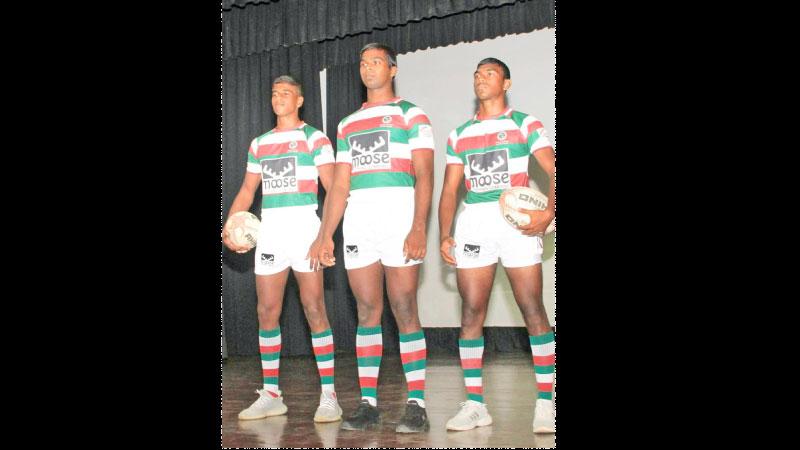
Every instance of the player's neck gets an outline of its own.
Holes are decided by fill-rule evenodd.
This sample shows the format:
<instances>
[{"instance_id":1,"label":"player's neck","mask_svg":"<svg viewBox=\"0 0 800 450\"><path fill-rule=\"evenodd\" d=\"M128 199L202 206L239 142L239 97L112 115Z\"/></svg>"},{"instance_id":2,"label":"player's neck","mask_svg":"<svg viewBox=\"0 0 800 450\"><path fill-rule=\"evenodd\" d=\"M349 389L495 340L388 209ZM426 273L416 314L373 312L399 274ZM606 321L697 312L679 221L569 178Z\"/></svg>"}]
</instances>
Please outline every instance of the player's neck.
<instances>
[{"instance_id":1,"label":"player's neck","mask_svg":"<svg viewBox=\"0 0 800 450\"><path fill-rule=\"evenodd\" d=\"M388 85L374 90L367 89L367 104L381 103L396 98L392 87L391 82Z\"/></svg>"},{"instance_id":2,"label":"player's neck","mask_svg":"<svg viewBox=\"0 0 800 450\"><path fill-rule=\"evenodd\" d=\"M507 106L504 97L498 97L493 99L481 100L478 112L478 120L484 120L498 116L507 110Z\"/></svg>"},{"instance_id":3,"label":"player's neck","mask_svg":"<svg viewBox=\"0 0 800 450\"><path fill-rule=\"evenodd\" d=\"M297 128L302 122L300 119L298 114L291 114L293 115L279 116L277 118L277 122L276 129L281 130L285 130Z\"/></svg>"}]
</instances>

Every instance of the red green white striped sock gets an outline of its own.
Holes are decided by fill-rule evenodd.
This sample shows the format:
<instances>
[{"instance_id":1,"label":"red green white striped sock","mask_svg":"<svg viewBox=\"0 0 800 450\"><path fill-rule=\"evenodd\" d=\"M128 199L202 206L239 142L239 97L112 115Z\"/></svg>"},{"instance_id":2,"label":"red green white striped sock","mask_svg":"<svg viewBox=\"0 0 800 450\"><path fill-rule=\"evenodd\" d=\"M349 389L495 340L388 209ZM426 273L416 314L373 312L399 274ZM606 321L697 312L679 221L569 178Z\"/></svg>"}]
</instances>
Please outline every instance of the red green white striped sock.
<instances>
[{"instance_id":1,"label":"red green white striped sock","mask_svg":"<svg viewBox=\"0 0 800 450\"><path fill-rule=\"evenodd\" d=\"M330 328L321 332L311 335L313 349L320 377L321 389L324 392L334 392L334 346L332 332Z\"/></svg>"},{"instance_id":2,"label":"red green white striped sock","mask_svg":"<svg viewBox=\"0 0 800 450\"><path fill-rule=\"evenodd\" d=\"M259 330L259 342L264 390L273 397L278 397L279 361L280 363L281 341L280 325L276 328L271 330Z\"/></svg>"},{"instance_id":3,"label":"red green white striped sock","mask_svg":"<svg viewBox=\"0 0 800 450\"><path fill-rule=\"evenodd\" d=\"M537 336L529 336L536 380L538 392L537 399L552 400L555 357L555 350L554 333L551 331L543 335Z\"/></svg>"},{"instance_id":4,"label":"red green white striped sock","mask_svg":"<svg viewBox=\"0 0 800 450\"><path fill-rule=\"evenodd\" d=\"M425 407L424 395L425 387L426 355L426 343L423 329L418 331L406 334L399 334L399 342L401 358L406 379L408 392L408 400L415 400L420 407Z\"/></svg>"},{"instance_id":5,"label":"red green white striped sock","mask_svg":"<svg viewBox=\"0 0 800 450\"><path fill-rule=\"evenodd\" d=\"M472 400L478 402L483 403L482 373L482 358L484 347L484 336L477 339L459 339L459 351L464 377L467 394L467 400Z\"/></svg>"},{"instance_id":6,"label":"red green white striped sock","mask_svg":"<svg viewBox=\"0 0 800 450\"><path fill-rule=\"evenodd\" d=\"M377 384L383 348L382 341L382 328L381 325L373 327L357 327L356 346L359 381L362 398L366 400L373 406L377 406Z\"/></svg>"}]
</instances>

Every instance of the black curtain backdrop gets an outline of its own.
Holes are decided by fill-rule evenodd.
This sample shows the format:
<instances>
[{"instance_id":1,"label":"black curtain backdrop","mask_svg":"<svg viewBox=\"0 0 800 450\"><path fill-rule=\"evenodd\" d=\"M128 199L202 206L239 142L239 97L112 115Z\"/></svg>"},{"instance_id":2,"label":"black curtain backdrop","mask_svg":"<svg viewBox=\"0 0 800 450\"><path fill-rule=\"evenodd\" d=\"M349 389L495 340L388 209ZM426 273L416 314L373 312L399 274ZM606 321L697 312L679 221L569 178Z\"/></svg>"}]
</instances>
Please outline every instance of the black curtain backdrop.
<instances>
[{"instance_id":1,"label":"black curtain backdrop","mask_svg":"<svg viewBox=\"0 0 800 450\"><path fill-rule=\"evenodd\" d=\"M244 177L247 151L250 140L276 126L269 102L271 83L276 76L289 73L302 81L306 98L300 117L322 131L321 91L318 72L327 67L327 134L334 144L338 121L358 108L366 98L358 70L358 52L364 44L375 41L389 44L400 53L486 39L555 26L553 1L474 1L352 0L330 1L298 0L263 1L253 0L223 0L222 129L222 220L226 216ZM222 294L228 355L258 355L254 257L252 251L241 256L223 247ZM345 269L342 262L324 272L326 310L332 326L336 351L354 352L357 321L355 301L349 286ZM281 319L283 355L313 355L308 327L299 299L297 283L291 274L286 289ZM485 351L530 351L525 328L499 327L485 329ZM429 328L425 330L429 352L457 353L458 328ZM397 328L386 298L383 325L385 350L398 352ZM337 261L343 261L341 223L334 237ZM250 210L258 216L261 197L258 193ZM430 258L425 264L437 263L436 258ZM324 190L320 189L320 202L324 201Z\"/></svg>"},{"instance_id":2,"label":"black curtain backdrop","mask_svg":"<svg viewBox=\"0 0 800 450\"><path fill-rule=\"evenodd\" d=\"M439 18L480 9L515 3L515 0L419 0L415 1L381 0L285 0L276 2L251 2L237 1L236 4L249 3L244 7L229 7L223 15L223 58L237 57L272 50L277 48L335 39L413 22L418 22L435 17Z\"/></svg>"}]
</instances>

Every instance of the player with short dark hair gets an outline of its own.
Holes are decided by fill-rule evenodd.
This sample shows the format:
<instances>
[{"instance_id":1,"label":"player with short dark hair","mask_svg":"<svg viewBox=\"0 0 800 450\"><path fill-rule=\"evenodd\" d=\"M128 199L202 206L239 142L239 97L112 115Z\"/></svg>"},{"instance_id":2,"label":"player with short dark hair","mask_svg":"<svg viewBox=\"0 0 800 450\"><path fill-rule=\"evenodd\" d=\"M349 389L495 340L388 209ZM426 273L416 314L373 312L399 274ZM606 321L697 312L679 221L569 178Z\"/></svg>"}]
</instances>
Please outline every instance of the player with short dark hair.
<instances>
[{"instance_id":1,"label":"player with short dark hair","mask_svg":"<svg viewBox=\"0 0 800 450\"><path fill-rule=\"evenodd\" d=\"M447 422L447 429L460 431L491 424L492 420L483 401L482 377L483 329L498 259L502 262L529 334L538 391L533 423L533 432L555 432L555 424L552 397L555 349L554 337L542 302L542 235L555 216L555 154L541 122L534 117L507 107L505 96L511 86L510 71L503 62L494 57L480 61L474 74L474 91L479 101L479 110L471 119L450 133L447 145L447 166L439 205L440 253L445 262L457 267L457 285L463 301L459 349L467 394L459 412ZM517 229L507 223L498 211L498 203L506 189L516 186L529 186L528 163L531 154L549 177L547 208L543 211L521 210L530 216L530 223ZM451 235L458 189L463 179L467 190L463 209L456 221L455 234Z\"/></svg>"},{"instance_id":2,"label":"player with short dark hair","mask_svg":"<svg viewBox=\"0 0 800 450\"><path fill-rule=\"evenodd\" d=\"M383 44L371 43L360 51L360 77L367 89L367 102L358 110L343 119L338 125L336 166L333 186L326 199L320 235L311 253L324 266L334 265L332 236L343 215L344 260L350 286L357 301L358 321L356 341L359 377L362 399L355 413L343 422L342 429L365 430L378 426L377 383L383 347L381 322L385 276L389 301L399 329L400 350L408 389L406 410L397 427L396 432L416 432L429 430L424 397L425 387L426 343L418 316L417 299L419 267L426 253L426 224L431 203L434 141L430 121L422 109L410 102L395 96L391 81L397 72L396 51Z\"/></svg>"},{"instance_id":3,"label":"player with short dark hair","mask_svg":"<svg viewBox=\"0 0 800 450\"><path fill-rule=\"evenodd\" d=\"M258 303L259 340L264 388L256 391L260 397L237 417L242 420L257 419L286 413L287 409L278 386L281 341L280 318L285 287L290 266L298 282L300 298L312 335L312 344L320 376L321 390L320 403L314 418L315 423L341 420L342 411L338 404L334 387L334 357L333 338L324 304L322 271L313 270L308 261L308 251L318 232L320 221L316 213L318 205L318 177L326 189L330 189L334 170L334 156L330 140L321 132L299 119L299 110L304 101L301 84L290 75L276 77L272 85L272 108L277 117L277 127L253 140L248 151L247 170L241 187L230 208L229 215L249 209L259 184L262 192L261 221L255 254L255 268ZM227 231L223 230L223 243L233 251L244 253L250 248L235 245L229 238Z\"/></svg>"}]
</instances>

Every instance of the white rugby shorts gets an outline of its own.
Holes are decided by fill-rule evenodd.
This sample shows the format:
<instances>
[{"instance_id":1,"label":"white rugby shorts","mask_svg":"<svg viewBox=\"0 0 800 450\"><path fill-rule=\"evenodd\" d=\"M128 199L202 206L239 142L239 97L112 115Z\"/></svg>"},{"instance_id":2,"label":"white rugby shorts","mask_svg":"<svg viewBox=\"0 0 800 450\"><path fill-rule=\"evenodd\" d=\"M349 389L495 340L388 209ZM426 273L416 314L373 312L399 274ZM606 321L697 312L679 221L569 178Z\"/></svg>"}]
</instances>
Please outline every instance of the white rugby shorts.
<instances>
[{"instance_id":1,"label":"white rugby shorts","mask_svg":"<svg viewBox=\"0 0 800 450\"><path fill-rule=\"evenodd\" d=\"M406 264L403 252L404 242L412 226L414 211L414 190L406 188L368 188L351 193L344 216L343 230L345 269L355 269L365 267L377 261L386 266L395 267L407 267L422 263L422 260L410 260Z\"/></svg>"},{"instance_id":2,"label":"white rugby shorts","mask_svg":"<svg viewBox=\"0 0 800 450\"><path fill-rule=\"evenodd\" d=\"M255 253L255 275L269 275L281 272L290 266L295 272L313 272L306 257L310 246L316 238L320 227L320 221L313 206L302 206L262 209L261 222Z\"/></svg>"},{"instance_id":3,"label":"white rugby shorts","mask_svg":"<svg viewBox=\"0 0 800 450\"><path fill-rule=\"evenodd\" d=\"M457 216L454 237L456 245L452 250L457 263L457 268L471 268L484 267L501 261L503 266L510 268L531 266L542 262L543 242L541 236L525 236L517 229L504 220L497 202L483 202L485 203L464 204L464 208Z\"/></svg>"}]
</instances>

